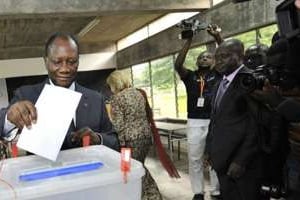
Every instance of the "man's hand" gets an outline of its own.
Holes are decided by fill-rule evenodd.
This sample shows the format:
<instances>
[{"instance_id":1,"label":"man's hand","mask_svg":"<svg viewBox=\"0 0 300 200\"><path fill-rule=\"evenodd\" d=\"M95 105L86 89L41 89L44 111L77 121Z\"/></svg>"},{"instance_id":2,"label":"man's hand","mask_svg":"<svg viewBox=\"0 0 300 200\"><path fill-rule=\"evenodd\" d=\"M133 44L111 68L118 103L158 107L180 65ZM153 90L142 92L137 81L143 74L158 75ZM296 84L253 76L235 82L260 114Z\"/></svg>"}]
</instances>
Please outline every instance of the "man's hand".
<instances>
[{"instance_id":1,"label":"man's hand","mask_svg":"<svg viewBox=\"0 0 300 200\"><path fill-rule=\"evenodd\" d=\"M245 167L242 166L234 162L232 162L229 167L227 173L228 176L234 179L238 179L239 178L243 175L245 171Z\"/></svg>"},{"instance_id":2,"label":"man's hand","mask_svg":"<svg viewBox=\"0 0 300 200\"><path fill-rule=\"evenodd\" d=\"M207 32L213 37L214 37L215 40L218 45L220 45L223 41L223 37L222 39L220 32L221 34L221 29L218 25L214 24L209 24L208 29L207 27Z\"/></svg>"},{"instance_id":3,"label":"man's hand","mask_svg":"<svg viewBox=\"0 0 300 200\"><path fill-rule=\"evenodd\" d=\"M211 162L210 158L208 154L204 154L203 157L203 166L206 168L210 166L211 166Z\"/></svg>"},{"instance_id":4,"label":"man's hand","mask_svg":"<svg viewBox=\"0 0 300 200\"><path fill-rule=\"evenodd\" d=\"M31 128L32 124L36 123L37 117L37 112L35 107L32 102L26 100L24 101L20 101L15 103L8 108L7 115L7 119L12 123L16 125L20 130L25 126L28 128Z\"/></svg>"},{"instance_id":5,"label":"man's hand","mask_svg":"<svg viewBox=\"0 0 300 200\"><path fill-rule=\"evenodd\" d=\"M214 24L209 24L207 30L207 31L210 35L214 37L218 37L220 34L222 30L221 29L218 25Z\"/></svg>"},{"instance_id":6,"label":"man's hand","mask_svg":"<svg viewBox=\"0 0 300 200\"><path fill-rule=\"evenodd\" d=\"M259 101L269 105L273 108L276 108L284 99L280 94L278 88L274 87L270 84L268 80L267 80L264 85L263 90L255 90L252 94L253 97Z\"/></svg>"},{"instance_id":7,"label":"man's hand","mask_svg":"<svg viewBox=\"0 0 300 200\"><path fill-rule=\"evenodd\" d=\"M71 142L75 145L80 147L83 146L82 141L83 137L89 135L90 137L90 145L94 145L101 144L101 140L98 134L90 129L91 128L85 127L75 132L71 133Z\"/></svg>"}]
</instances>

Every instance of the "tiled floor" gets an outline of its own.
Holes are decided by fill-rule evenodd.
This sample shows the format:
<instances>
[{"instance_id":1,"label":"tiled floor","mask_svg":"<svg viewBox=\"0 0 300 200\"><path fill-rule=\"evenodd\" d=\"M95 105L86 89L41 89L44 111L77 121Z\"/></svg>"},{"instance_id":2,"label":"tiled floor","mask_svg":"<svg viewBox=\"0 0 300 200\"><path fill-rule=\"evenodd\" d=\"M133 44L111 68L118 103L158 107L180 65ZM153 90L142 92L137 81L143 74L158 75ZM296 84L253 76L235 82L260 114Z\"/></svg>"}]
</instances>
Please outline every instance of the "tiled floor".
<instances>
[{"instance_id":1,"label":"tiled floor","mask_svg":"<svg viewBox=\"0 0 300 200\"><path fill-rule=\"evenodd\" d=\"M181 153L181 159L178 161L175 151L177 152L176 146L174 153L174 163L179 172L182 178L178 179L173 179L169 177L167 173L164 169L155 155L154 151L150 152L150 154L146 160L146 165L152 175L156 181L160 190L160 191L163 196L164 200L192 200L193 195L189 179L188 170L188 164L186 148L186 142L182 142ZM211 200L208 191L209 187L207 178L208 174L204 172L204 177L206 178L205 183L205 192L205 200ZM167 150L167 146L165 143L165 147ZM166 143L163 139L162 142ZM270 198L272 200L276 200L274 199ZM279 200L284 200L283 198Z\"/></svg>"},{"instance_id":2,"label":"tiled floor","mask_svg":"<svg viewBox=\"0 0 300 200\"><path fill-rule=\"evenodd\" d=\"M156 181L161 192L165 200L191 200L193 195L191 188L190 181L189 183L188 168L186 156L186 153L182 153L182 157L179 161L175 158L175 164L180 173L181 177L180 179L173 179L169 177L167 173L163 168L159 161L156 157L148 157L146 161L146 165L152 175Z\"/></svg>"},{"instance_id":3,"label":"tiled floor","mask_svg":"<svg viewBox=\"0 0 300 200\"><path fill-rule=\"evenodd\" d=\"M189 179L188 170L188 164L186 148L186 142L182 142L181 147L181 157L179 161L177 157L175 151L178 152L175 145L174 158L174 163L179 172L182 178L178 179L171 179L168 175L153 152L151 152L146 161L146 165L149 170L156 181L162 195L165 200L192 200L193 195ZM210 200L207 197L206 200ZM167 148L167 145L164 146ZM207 189L207 184L206 187Z\"/></svg>"},{"instance_id":4,"label":"tiled floor","mask_svg":"<svg viewBox=\"0 0 300 200\"><path fill-rule=\"evenodd\" d=\"M191 186L189 180L187 169L186 159L181 159L180 161L176 161L176 166L179 171L181 178L179 179L173 179L169 177L167 173L163 168L160 163L156 158L151 158L151 157L147 159L146 164L147 167L157 183L160 191L162 194L165 200L191 200L193 195L192 193Z\"/></svg>"}]
</instances>

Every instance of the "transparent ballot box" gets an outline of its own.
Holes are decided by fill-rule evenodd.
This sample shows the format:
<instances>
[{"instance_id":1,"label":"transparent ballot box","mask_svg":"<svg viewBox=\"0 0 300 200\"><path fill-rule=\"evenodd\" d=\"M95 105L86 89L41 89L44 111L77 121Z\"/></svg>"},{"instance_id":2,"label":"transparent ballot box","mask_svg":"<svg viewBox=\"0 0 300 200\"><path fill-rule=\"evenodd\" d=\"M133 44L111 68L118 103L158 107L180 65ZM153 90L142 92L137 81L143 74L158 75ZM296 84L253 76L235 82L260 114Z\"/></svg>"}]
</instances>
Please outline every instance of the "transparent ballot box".
<instances>
[{"instance_id":1,"label":"transparent ballot box","mask_svg":"<svg viewBox=\"0 0 300 200\"><path fill-rule=\"evenodd\" d=\"M141 163L135 160L131 159L131 170L127 177L126 185L123 180L123 174L120 169L120 153L101 145L87 147L61 151L56 162L55 162L33 155L4 160L0 176L0 200L21 200L25 199L48 200L113 200L121 199L124 200L141 200L141 179L145 172ZM6 182L5 184L1 180Z\"/></svg>"}]
</instances>

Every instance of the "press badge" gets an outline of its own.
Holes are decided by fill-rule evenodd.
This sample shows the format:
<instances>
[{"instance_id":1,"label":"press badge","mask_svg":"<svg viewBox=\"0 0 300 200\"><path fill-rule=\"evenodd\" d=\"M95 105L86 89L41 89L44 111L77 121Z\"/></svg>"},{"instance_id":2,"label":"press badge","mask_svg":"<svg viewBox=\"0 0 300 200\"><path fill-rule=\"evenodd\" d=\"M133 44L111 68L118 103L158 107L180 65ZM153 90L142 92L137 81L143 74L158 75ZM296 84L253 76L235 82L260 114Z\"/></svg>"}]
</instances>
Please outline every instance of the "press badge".
<instances>
[{"instance_id":1,"label":"press badge","mask_svg":"<svg viewBox=\"0 0 300 200\"><path fill-rule=\"evenodd\" d=\"M197 107L203 107L204 105L204 98L203 97L199 97L197 103Z\"/></svg>"}]
</instances>

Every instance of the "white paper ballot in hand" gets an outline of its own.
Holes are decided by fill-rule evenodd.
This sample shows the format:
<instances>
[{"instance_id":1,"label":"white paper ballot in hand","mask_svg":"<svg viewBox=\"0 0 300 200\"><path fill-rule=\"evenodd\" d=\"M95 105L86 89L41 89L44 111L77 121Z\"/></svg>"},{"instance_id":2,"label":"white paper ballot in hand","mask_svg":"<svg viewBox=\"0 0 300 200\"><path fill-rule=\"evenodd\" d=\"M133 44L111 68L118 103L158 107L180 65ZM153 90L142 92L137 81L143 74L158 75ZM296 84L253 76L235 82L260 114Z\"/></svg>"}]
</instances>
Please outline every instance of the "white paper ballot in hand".
<instances>
[{"instance_id":1,"label":"white paper ballot in hand","mask_svg":"<svg viewBox=\"0 0 300 200\"><path fill-rule=\"evenodd\" d=\"M37 110L37 120L36 124L33 124L30 130L24 127L19 138L17 145L18 147L30 152L54 161L55 161L62 145L70 125L71 121L75 115L76 109L79 103L82 94L62 87L54 86L46 84L37 101L35 105Z\"/></svg>"}]
</instances>

